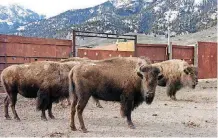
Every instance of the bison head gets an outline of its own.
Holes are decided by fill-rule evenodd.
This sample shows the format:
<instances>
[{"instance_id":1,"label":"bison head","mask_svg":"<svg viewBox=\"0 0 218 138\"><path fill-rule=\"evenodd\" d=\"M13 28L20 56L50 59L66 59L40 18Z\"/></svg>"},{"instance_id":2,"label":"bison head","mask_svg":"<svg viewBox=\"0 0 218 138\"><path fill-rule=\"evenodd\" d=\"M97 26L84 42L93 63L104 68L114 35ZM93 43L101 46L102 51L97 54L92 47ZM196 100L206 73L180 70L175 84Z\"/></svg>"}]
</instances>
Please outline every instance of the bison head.
<instances>
[{"instance_id":1,"label":"bison head","mask_svg":"<svg viewBox=\"0 0 218 138\"><path fill-rule=\"evenodd\" d=\"M160 70L156 67L154 67L150 65L146 66L142 65L137 73L137 74L142 80L142 89L145 101L147 104L151 104L154 98L155 94L155 92L157 84L158 77L160 77L159 74L160 74Z\"/></svg>"},{"instance_id":2,"label":"bison head","mask_svg":"<svg viewBox=\"0 0 218 138\"><path fill-rule=\"evenodd\" d=\"M181 76L181 81L184 86L188 86L194 89L195 87L198 83L198 79L197 75L198 77L198 72L196 67L193 66L190 66L186 67L183 71L183 72Z\"/></svg>"}]
</instances>

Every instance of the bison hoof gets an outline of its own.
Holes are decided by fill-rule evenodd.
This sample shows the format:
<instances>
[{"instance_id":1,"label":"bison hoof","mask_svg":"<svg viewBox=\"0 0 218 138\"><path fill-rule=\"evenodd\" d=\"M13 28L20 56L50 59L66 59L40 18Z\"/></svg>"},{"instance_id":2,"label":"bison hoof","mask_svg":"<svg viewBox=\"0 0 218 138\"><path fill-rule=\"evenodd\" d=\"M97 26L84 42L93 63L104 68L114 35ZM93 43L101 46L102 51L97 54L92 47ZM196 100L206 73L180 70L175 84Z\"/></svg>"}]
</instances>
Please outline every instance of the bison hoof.
<instances>
[{"instance_id":1,"label":"bison hoof","mask_svg":"<svg viewBox=\"0 0 218 138\"><path fill-rule=\"evenodd\" d=\"M81 128L81 130L83 133L87 133L89 131L85 128Z\"/></svg>"},{"instance_id":2,"label":"bison hoof","mask_svg":"<svg viewBox=\"0 0 218 138\"><path fill-rule=\"evenodd\" d=\"M47 121L47 118L45 117L41 117L41 120L46 121Z\"/></svg>"},{"instance_id":3,"label":"bison hoof","mask_svg":"<svg viewBox=\"0 0 218 138\"><path fill-rule=\"evenodd\" d=\"M19 122L20 120L20 118L18 117L14 117L15 120Z\"/></svg>"},{"instance_id":4,"label":"bison hoof","mask_svg":"<svg viewBox=\"0 0 218 138\"><path fill-rule=\"evenodd\" d=\"M178 101L177 100L175 96L173 96L170 98L174 101Z\"/></svg>"},{"instance_id":5,"label":"bison hoof","mask_svg":"<svg viewBox=\"0 0 218 138\"><path fill-rule=\"evenodd\" d=\"M75 127L71 127L72 132L73 131L77 131L76 127L74 126Z\"/></svg>"},{"instance_id":6,"label":"bison hoof","mask_svg":"<svg viewBox=\"0 0 218 138\"><path fill-rule=\"evenodd\" d=\"M8 114L6 117L5 115L6 120L11 120L11 118Z\"/></svg>"},{"instance_id":7,"label":"bison hoof","mask_svg":"<svg viewBox=\"0 0 218 138\"><path fill-rule=\"evenodd\" d=\"M54 119L56 118L52 115L48 116L52 119Z\"/></svg>"},{"instance_id":8,"label":"bison hoof","mask_svg":"<svg viewBox=\"0 0 218 138\"><path fill-rule=\"evenodd\" d=\"M135 127L132 123L132 125L128 125L130 129L135 129Z\"/></svg>"}]
</instances>

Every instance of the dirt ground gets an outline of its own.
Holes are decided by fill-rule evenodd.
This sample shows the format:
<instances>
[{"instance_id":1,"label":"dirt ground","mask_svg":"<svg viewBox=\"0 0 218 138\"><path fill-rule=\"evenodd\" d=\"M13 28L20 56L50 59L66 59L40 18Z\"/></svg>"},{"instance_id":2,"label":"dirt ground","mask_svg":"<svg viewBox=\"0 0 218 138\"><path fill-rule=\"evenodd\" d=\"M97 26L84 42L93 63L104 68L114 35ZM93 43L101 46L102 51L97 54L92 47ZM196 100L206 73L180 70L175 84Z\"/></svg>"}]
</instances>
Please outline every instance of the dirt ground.
<instances>
[{"instance_id":1,"label":"dirt ground","mask_svg":"<svg viewBox=\"0 0 218 138\"><path fill-rule=\"evenodd\" d=\"M55 120L48 119L48 121L42 121L40 117L41 112L35 110L35 99L27 99L19 96L16 108L19 116L21 119L21 123L14 120L5 120L3 113L3 101L6 94L0 94L0 136L44 136L57 137L61 136L72 137L87 137L92 136L96 137L100 136L103 137L114 136L125 137L130 136L151 137L166 136L164 137L176 136L181 137L185 136L189 137L193 136L206 137L217 137L217 80L201 80L195 90L187 88L180 90L177 94L178 101L173 101L168 98L165 93L166 89L161 87L157 87L156 95L155 99L151 105L147 105L144 103L135 110L133 111L132 118L137 129L132 130L127 127L126 119L121 118L119 111L119 104L117 103L100 101L103 107L104 108L97 108L91 98L84 112L84 119L86 126L89 131L88 133L83 133L80 131L71 131L69 126L70 114L70 107L64 108L58 104L54 104L53 108L53 112L56 118ZM76 122L77 128L79 128L78 119L76 116ZM9 109L11 117L13 117L10 109Z\"/></svg>"}]
</instances>

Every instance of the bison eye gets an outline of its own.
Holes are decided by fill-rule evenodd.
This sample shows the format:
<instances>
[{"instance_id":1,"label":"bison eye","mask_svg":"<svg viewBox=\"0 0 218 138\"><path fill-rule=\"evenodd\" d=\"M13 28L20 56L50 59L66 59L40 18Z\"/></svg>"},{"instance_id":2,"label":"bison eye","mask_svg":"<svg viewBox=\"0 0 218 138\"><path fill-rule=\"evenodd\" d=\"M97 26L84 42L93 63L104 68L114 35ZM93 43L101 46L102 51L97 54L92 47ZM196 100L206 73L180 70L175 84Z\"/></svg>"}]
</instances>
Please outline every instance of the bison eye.
<instances>
[{"instance_id":1,"label":"bison eye","mask_svg":"<svg viewBox=\"0 0 218 138\"><path fill-rule=\"evenodd\" d=\"M158 80L160 80L165 76L162 75L158 75Z\"/></svg>"}]
</instances>

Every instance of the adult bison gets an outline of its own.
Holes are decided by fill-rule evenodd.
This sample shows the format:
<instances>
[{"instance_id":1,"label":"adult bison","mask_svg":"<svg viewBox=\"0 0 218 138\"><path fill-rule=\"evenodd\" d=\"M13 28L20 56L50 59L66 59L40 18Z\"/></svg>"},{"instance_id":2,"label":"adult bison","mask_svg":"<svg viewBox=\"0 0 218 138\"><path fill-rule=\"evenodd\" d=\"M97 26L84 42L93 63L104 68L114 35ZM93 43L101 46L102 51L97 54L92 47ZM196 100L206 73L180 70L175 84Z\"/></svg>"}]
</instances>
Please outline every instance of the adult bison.
<instances>
[{"instance_id":1,"label":"adult bison","mask_svg":"<svg viewBox=\"0 0 218 138\"><path fill-rule=\"evenodd\" d=\"M97 60L90 60L89 58L85 57L82 58L78 57L72 57L65 59L61 59L60 62L63 63L75 61L86 62L86 63L89 62L94 62ZM103 108L100 103L99 100L93 97L92 98L96 105L96 107L101 108ZM68 97L66 98L67 106L71 104L70 99L70 97ZM66 100L64 98L61 102L61 106L64 107L65 107L64 101Z\"/></svg>"},{"instance_id":2,"label":"adult bison","mask_svg":"<svg viewBox=\"0 0 218 138\"><path fill-rule=\"evenodd\" d=\"M176 92L182 88L183 87L188 86L194 89L198 82L198 73L197 68L193 66L188 64L186 61L177 59L173 59L173 60L164 61L159 63L155 63L151 65L158 67L163 75L164 76L162 79L158 80L158 85L160 86L167 87L167 94L172 100L176 100Z\"/></svg>"},{"instance_id":3,"label":"adult bison","mask_svg":"<svg viewBox=\"0 0 218 138\"><path fill-rule=\"evenodd\" d=\"M1 75L1 81L7 95L4 101L4 110L6 119L10 119L8 112L8 107L11 102L11 108L15 119L20 120L15 109L15 105L17 101L17 95L18 93L27 98L37 98L37 109L42 110L41 119L46 120L45 110L48 109L48 114L50 118L54 118L52 111L52 102L60 101L58 99L64 99L69 97L68 74L71 69L77 64L79 64L82 62L91 62L86 59L80 58L72 58L65 60L60 61L62 62L44 61L40 61L19 65L14 65L7 67L9 68L4 69Z\"/></svg>"},{"instance_id":4,"label":"adult bison","mask_svg":"<svg viewBox=\"0 0 218 138\"><path fill-rule=\"evenodd\" d=\"M50 61L38 61L36 62L19 65L14 65L10 66L3 70L1 77L2 84L7 94L7 96L4 101L4 110L6 119L10 119L8 112L9 101L11 102L11 106L13 114L15 119L20 120L15 109L15 105L17 100L17 95L18 93L23 96L27 98L37 98L37 109L42 110L42 116L41 114L42 119L46 120L45 111L48 108L48 113L50 118L54 118L52 111L52 102L58 101L59 99L69 97L68 86L68 74L71 69L74 65L81 63L79 62L70 62L62 63Z\"/></svg>"},{"instance_id":5,"label":"adult bison","mask_svg":"<svg viewBox=\"0 0 218 138\"><path fill-rule=\"evenodd\" d=\"M102 100L109 101L116 101L121 103L121 115L127 117L127 122L130 128L134 128L131 118L131 111L138 106L144 101L148 104L151 104L153 100L155 95L155 91L157 84L158 75L160 71L158 68L147 64L146 60L138 58L127 58L122 57L118 58L115 58L104 60L94 63L76 65L69 73L69 90L72 94L73 100L71 106L71 124L70 122L71 129L75 131L76 129L74 121L75 112L77 111L78 118L80 123L80 126L83 132L87 132L87 129L85 127L82 115L84 109L91 95L92 96Z\"/></svg>"}]
</instances>

